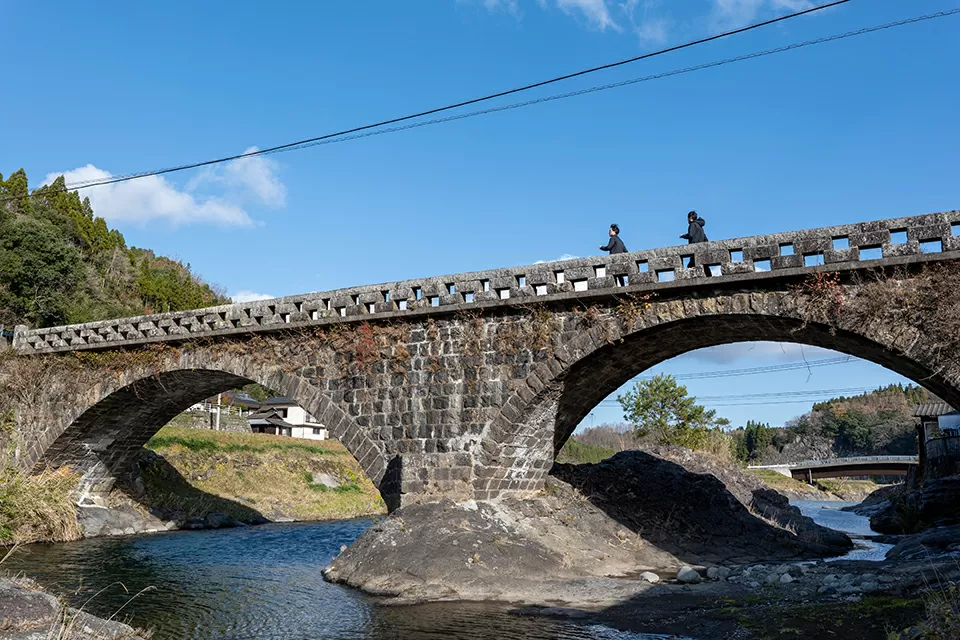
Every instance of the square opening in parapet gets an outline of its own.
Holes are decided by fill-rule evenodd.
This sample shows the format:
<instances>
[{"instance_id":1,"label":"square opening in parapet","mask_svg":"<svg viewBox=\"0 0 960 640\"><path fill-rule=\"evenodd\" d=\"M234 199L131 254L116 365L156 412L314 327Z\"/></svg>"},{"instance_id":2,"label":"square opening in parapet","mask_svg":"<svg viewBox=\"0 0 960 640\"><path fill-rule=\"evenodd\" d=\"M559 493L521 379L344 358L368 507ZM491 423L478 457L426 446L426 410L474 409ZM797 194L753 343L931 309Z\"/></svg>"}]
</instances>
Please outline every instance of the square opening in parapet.
<instances>
[{"instance_id":1,"label":"square opening in parapet","mask_svg":"<svg viewBox=\"0 0 960 640\"><path fill-rule=\"evenodd\" d=\"M804 266L807 267L819 266L824 264L824 257L822 252L816 252L814 253L810 253L804 254Z\"/></svg>"},{"instance_id":2,"label":"square opening in parapet","mask_svg":"<svg viewBox=\"0 0 960 640\"><path fill-rule=\"evenodd\" d=\"M672 282L675 278L675 273L673 269L666 270L660 270L656 271L657 282Z\"/></svg>"}]
</instances>

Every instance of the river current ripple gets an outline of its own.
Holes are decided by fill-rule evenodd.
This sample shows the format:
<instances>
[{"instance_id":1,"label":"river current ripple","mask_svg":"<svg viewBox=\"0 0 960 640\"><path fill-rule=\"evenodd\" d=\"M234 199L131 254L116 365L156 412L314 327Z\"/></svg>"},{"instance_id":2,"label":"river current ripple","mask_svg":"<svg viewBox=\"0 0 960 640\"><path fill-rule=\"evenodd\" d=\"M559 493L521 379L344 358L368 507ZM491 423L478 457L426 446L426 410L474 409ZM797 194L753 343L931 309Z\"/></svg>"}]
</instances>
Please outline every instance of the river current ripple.
<instances>
[{"instance_id":1,"label":"river current ripple","mask_svg":"<svg viewBox=\"0 0 960 640\"><path fill-rule=\"evenodd\" d=\"M22 571L56 593L67 594L70 603L102 617L112 616L154 631L154 640L384 640L473 639L634 640L664 637L627 633L602 626L512 614L507 606L455 603L412 606L385 606L349 588L324 582L321 572L343 545L348 545L372 523L366 519L324 523L275 524L225 530L177 532L136 537L90 539L73 543L30 545L21 548L5 564L4 569Z\"/></svg>"}]
</instances>

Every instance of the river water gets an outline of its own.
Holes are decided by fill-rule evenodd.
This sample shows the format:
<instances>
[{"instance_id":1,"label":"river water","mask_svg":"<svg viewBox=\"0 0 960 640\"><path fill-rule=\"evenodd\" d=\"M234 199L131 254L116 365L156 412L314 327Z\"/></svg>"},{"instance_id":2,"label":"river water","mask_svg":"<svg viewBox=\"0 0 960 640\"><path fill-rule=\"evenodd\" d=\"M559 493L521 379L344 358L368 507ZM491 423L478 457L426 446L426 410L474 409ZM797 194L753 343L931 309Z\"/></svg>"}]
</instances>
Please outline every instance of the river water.
<instances>
[{"instance_id":1,"label":"river water","mask_svg":"<svg viewBox=\"0 0 960 640\"><path fill-rule=\"evenodd\" d=\"M321 572L343 545L348 545L370 525L369 519L323 523L274 524L223 530L174 532L136 537L102 538L69 543L29 545L21 548L4 564L4 569L22 571L56 593L65 594L73 605L106 618L118 612L117 618L154 631L154 640L362 640L433 640L444 638L515 640L634 640L666 637L622 632L603 626L512 614L506 606L453 603L407 607L385 606L349 588L324 582Z\"/></svg>"},{"instance_id":2,"label":"river water","mask_svg":"<svg viewBox=\"0 0 960 640\"><path fill-rule=\"evenodd\" d=\"M408 607L386 606L349 588L326 583L320 573L342 546L351 544L371 523L366 519L324 523L275 524L224 530L175 532L135 537L93 539L71 543L29 545L21 548L4 564L4 569L24 572L52 591L66 595L71 604L103 617L113 616L154 631L155 640L394 640L432 640L444 638L515 640L647 640L666 637L623 632L595 624L517 615L502 605L450 603ZM885 550L865 538L871 533L865 519L837 509L845 503L798 502L796 506L822 524L851 533L862 547L847 557L860 553L880 559Z\"/></svg>"},{"instance_id":3,"label":"river water","mask_svg":"<svg viewBox=\"0 0 960 640\"><path fill-rule=\"evenodd\" d=\"M827 560L855 560L882 561L893 545L879 543L873 540L878 534L870 528L869 518L845 511L840 511L843 507L855 505L857 502L813 501L791 501L803 514L811 518L820 525L847 533L856 545L854 550L841 557Z\"/></svg>"}]
</instances>

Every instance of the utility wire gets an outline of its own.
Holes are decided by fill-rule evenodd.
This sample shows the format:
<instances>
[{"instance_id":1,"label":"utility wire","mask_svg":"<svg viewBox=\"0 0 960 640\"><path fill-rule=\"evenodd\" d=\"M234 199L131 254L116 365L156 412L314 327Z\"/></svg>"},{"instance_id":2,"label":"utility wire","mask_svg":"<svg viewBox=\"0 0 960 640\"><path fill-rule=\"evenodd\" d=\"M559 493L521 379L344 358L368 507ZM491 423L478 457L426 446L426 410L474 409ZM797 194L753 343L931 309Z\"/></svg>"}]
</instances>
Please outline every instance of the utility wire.
<instances>
[{"instance_id":1,"label":"utility wire","mask_svg":"<svg viewBox=\"0 0 960 640\"><path fill-rule=\"evenodd\" d=\"M622 87L684 74L777 54L811 46L858 36L928 20L946 17L960 13L960 7L952 10L925 15L784 46L642 77L563 93L511 104L388 128L291 145L272 151L264 150L265 154L284 152L370 137L465 119L478 116L501 112ZM83 188L96 185L83 185L78 188Z\"/></svg>"},{"instance_id":2,"label":"utility wire","mask_svg":"<svg viewBox=\"0 0 960 640\"><path fill-rule=\"evenodd\" d=\"M827 3L682 44L622 60L593 67L510 89L455 103L315 137L271 147L265 149L151 171L134 173L103 179L80 182L69 186L69 191L127 181L150 176L160 175L283 151L304 148L320 142L348 135L472 105L542 87L567 80L618 67L718 40L845 4L852 0L837 0Z\"/></svg>"},{"instance_id":3,"label":"utility wire","mask_svg":"<svg viewBox=\"0 0 960 640\"><path fill-rule=\"evenodd\" d=\"M920 16L817 39L662 73L512 104L389 128L380 129L349 135L341 132L303 141L223 158L166 169L69 184L64 187L66 192L106 185L256 156L303 149L315 146L330 144L402 131L530 106L563 99L721 66L866 34L924 21L960 14L960 8ZM397 122L418 116L413 115L356 128L347 131L360 131L377 127L390 122ZM32 193L25 197L34 197L51 195L47 193ZM423 113L434 113L447 108L441 108ZM1 200L19 199L12 196L7 196Z\"/></svg>"},{"instance_id":4,"label":"utility wire","mask_svg":"<svg viewBox=\"0 0 960 640\"><path fill-rule=\"evenodd\" d=\"M671 374L675 380L691 380L733 377L764 374L785 371L800 370L851 363L857 360L851 356L836 357L814 360L807 362L797 362L738 369ZM650 379L656 375L644 375L641 379Z\"/></svg>"},{"instance_id":5,"label":"utility wire","mask_svg":"<svg viewBox=\"0 0 960 640\"><path fill-rule=\"evenodd\" d=\"M700 395L691 396L700 401L729 401L771 399L806 398L814 399L824 397L830 398L840 396L860 395L876 390L875 386L846 388L802 391L770 392L766 393L746 394ZM620 406L616 401L605 400L598 404L601 406Z\"/></svg>"}]
</instances>

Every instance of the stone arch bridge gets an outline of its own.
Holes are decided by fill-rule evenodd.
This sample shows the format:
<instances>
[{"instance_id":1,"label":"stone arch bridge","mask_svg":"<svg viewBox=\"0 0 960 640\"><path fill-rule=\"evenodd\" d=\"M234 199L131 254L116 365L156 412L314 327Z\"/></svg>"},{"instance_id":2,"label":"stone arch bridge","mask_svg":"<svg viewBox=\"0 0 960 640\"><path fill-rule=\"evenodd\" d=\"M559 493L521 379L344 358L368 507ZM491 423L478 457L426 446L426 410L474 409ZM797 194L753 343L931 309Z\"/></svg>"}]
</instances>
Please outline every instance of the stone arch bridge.
<instances>
[{"instance_id":1,"label":"stone arch bridge","mask_svg":"<svg viewBox=\"0 0 960 640\"><path fill-rule=\"evenodd\" d=\"M602 399L644 369L687 351L730 342L764 340L804 342L871 360L922 384L952 405L960 407L960 366L944 356L942 340L914 319L882 313L884 305L857 304L861 291L874 287L873 301L903 294L937 265L949 265L960 258L960 210L882 221L344 289L220 307L34 330L16 328L12 351L0 365L1 396L17 422L16 464L32 471L69 464L82 472L86 486L105 491L132 469L136 452L162 425L197 400L255 381L297 400L346 445L392 507L444 497L486 499L538 491L558 451L580 421ZM698 268L686 267L692 255Z\"/></svg>"}]
</instances>

